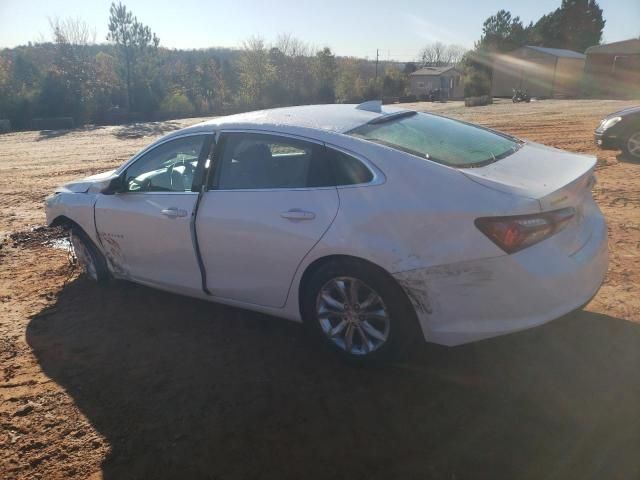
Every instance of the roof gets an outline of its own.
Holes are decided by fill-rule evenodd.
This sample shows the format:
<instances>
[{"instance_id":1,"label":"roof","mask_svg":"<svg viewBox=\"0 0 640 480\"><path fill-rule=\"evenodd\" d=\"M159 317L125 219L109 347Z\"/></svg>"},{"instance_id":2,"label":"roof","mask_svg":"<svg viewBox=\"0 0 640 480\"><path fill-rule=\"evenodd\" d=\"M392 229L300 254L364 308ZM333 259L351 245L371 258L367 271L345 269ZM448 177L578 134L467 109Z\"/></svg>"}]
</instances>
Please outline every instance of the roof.
<instances>
[{"instance_id":1,"label":"roof","mask_svg":"<svg viewBox=\"0 0 640 480\"><path fill-rule=\"evenodd\" d=\"M203 123L196 126L210 125L223 126L228 128L239 127L263 127L288 126L321 130L338 133L344 133L381 116L402 111L398 108L383 106L379 112L357 109L358 105L352 104L330 104L326 105L311 105L280 108L250 112L216 118Z\"/></svg>"},{"instance_id":2,"label":"roof","mask_svg":"<svg viewBox=\"0 0 640 480\"><path fill-rule=\"evenodd\" d=\"M456 66L448 65L450 66L432 67L424 67L413 72L408 75L413 76L438 76L447 72L453 69L457 71Z\"/></svg>"},{"instance_id":3,"label":"roof","mask_svg":"<svg viewBox=\"0 0 640 480\"><path fill-rule=\"evenodd\" d=\"M587 55L594 54L632 54L640 55L640 39L628 39L630 40L620 41L602 45L598 45L590 47L586 50Z\"/></svg>"},{"instance_id":4,"label":"roof","mask_svg":"<svg viewBox=\"0 0 640 480\"><path fill-rule=\"evenodd\" d=\"M585 59L587 57L584 54L574 51L566 49L561 49L544 47L534 46L525 46L522 48L527 48L550 55L558 57L564 58Z\"/></svg>"}]
</instances>

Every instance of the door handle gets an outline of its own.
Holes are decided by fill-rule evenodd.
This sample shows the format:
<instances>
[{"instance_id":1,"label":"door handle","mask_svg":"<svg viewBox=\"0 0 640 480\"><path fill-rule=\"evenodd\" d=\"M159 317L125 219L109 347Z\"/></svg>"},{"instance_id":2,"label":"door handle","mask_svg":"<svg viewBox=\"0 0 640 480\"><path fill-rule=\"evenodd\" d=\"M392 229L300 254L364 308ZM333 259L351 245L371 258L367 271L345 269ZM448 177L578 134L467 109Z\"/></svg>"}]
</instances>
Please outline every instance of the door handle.
<instances>
[{"instance_id":1,"label":"door handle","mask_svg":"<svg viewBox=\"0 0 640 480\"><path fill-rule=\"evenodd\" d=\"M294 221L299 220L313 220L315 217L315 213L309 211L305 211L300 209L291 209L282 213L279 215L283 218Z\"/></svg>"},{"instance_id":2,"label":"door handle","mask_svg":"<svg viewBox=\"0 0 640 480\"><path fill-rule=\"evenodd\" d=\"M170 218L185 217L187 216L187 211L183 209L179 209L175 207L170 207L165 209L161 210L161 214L166 216Z\"/></svg>"}]
</instances>

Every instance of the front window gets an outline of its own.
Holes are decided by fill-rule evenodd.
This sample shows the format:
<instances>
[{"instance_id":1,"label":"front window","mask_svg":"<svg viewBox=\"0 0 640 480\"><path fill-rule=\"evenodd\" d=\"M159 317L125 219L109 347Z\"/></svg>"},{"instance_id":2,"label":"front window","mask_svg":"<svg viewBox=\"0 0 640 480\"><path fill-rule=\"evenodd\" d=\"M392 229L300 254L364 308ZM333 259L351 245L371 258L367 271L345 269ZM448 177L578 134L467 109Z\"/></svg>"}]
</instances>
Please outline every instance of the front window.
<instances>
[{"instance_id":1,"label":"front window","mask_svg":"<svg viewBox=\"0 0 640 480\"><path fill-rule=\"evenodd\" d=\"M518 141L510 137L448 118L430 114L407 112L407 114L391 118L386 121L382 118L352 130L347 134L360 138L385 145L435 162L454 167L465 168L482 166L508 156L519 148Z\"/></svg>"},{"instance_id":2,"label":"front window","mask_svg":"<svg viewBox=\"0 0 640 480\"><path fill-rule=\"evenodd\" d=\"M169 141L155 148L138 159L125 172L125 183L127 191L134 192L186 192L191 191L195 171L206 137L205 135L195 135Z\"/></svg>"}]
</instances>

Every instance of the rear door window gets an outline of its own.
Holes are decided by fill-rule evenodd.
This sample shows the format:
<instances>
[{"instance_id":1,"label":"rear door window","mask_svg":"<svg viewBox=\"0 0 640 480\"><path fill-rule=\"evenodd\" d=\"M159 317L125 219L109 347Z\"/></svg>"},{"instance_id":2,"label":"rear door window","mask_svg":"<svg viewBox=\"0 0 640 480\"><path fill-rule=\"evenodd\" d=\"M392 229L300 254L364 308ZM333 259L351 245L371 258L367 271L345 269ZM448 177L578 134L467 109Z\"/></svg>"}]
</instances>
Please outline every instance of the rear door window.
<instances>
[{"instance_id":1,"label":"rear door window","mask_svg":"<svg viewBox=\"0 0 640 480\"><path fill-rule=\"evenodd\" d=\"M318 144L275 135L244 133L228 133L223 135L221 143L222 156L216 168L216 188L222 190L245 189L285 189L331 186L331 173L324 155L324 147Z\"/></svg>"}]
</instances>

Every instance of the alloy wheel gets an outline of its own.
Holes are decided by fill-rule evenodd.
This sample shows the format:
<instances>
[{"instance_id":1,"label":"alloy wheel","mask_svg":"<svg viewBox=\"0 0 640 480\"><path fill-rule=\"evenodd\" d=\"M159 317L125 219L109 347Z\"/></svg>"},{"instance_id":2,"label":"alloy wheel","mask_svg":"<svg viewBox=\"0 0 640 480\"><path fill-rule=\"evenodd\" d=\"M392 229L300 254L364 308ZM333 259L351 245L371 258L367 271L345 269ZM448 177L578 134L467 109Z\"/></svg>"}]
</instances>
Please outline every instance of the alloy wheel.
<instances>
[{"instance_id":1,"label":"alloy wheel","mask_svg":"<svg viewBox=\"0 0 640 480\"><path fill-rule=\"evenodd\" d=\"M627 149L630 154L636 158L640 158L640 132L636 132L635 134L631 135L627 141Z\"/></svg>"},{"instance_id":2,"label":"alloy wheel","mask_svg":"<svg viewBox=\"0 0 640 480\"><path fill-rule=\"evenodd\" d=\"M317 318L326 337L342 350L352 355L368 355L381 347L388 341L390 329L390 318L386 307L380 295L365 283L353 277L337 277L326 283L320 290L317 297L316 306Z\"/></svg>"}]
</instances>

